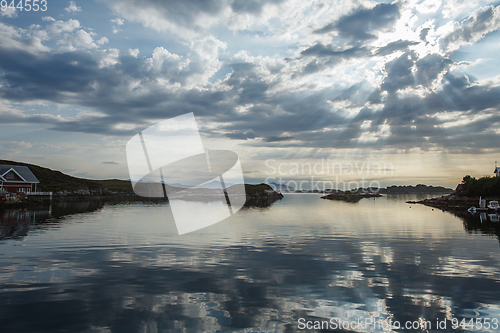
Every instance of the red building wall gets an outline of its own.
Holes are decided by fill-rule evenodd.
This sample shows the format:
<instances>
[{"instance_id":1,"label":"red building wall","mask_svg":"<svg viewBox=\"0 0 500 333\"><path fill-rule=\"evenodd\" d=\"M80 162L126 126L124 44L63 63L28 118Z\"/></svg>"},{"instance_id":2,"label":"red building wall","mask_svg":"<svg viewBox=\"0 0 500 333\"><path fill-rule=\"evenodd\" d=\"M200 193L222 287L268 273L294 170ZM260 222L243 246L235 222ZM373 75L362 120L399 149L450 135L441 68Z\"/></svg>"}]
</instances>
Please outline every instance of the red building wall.
<instances>
[{"instance_id":1,"label":"red building wall","mask_svg":"<svg viewBox=\"0 0 500 333\"><path fill-rule=\"evenodd\" d=\"M32 190L32 185L28 183L18 182L20 183L7 182L9 183L5 182L3 184L4 191L5 190L11 193L15 193L22 192L21 189L25 190L23 192L25 193ZM1 189L2 185L0 182L0 187Z\"/></svg>"}]
</instances>

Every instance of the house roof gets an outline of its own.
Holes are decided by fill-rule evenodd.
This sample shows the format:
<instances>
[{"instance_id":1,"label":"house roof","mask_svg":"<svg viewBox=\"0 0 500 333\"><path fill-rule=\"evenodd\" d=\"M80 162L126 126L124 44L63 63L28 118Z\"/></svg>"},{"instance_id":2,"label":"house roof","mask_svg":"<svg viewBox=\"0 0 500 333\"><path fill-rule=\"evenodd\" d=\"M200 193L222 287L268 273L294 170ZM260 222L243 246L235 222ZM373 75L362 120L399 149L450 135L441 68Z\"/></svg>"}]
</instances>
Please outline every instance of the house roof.
<instances>
[{"instance_id":1,"label":"house roof","mask_svg":"<svg viewBox=\"0 0 500 333\"><path fill-rule=\"evenodd\" d=\"M5 165L0 165L0 176L4 176L6 174L12 169L27 182L30 183L40 183L38 179L36 177L27 166ZM4 178L6 177L1 177Z\"/></svg>"}]
</instances>

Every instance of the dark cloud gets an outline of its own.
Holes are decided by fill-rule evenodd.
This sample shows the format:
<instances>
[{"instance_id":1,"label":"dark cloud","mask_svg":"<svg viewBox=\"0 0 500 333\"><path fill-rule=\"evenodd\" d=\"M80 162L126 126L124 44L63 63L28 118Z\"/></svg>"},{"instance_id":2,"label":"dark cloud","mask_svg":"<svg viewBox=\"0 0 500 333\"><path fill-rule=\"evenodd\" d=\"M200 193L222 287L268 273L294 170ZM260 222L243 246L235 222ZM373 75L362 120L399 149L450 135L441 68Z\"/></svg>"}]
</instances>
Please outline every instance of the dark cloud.
<instances>
[{"instance_id":1,"label":"dark cloud","mask_svg":"<svg viewBox=\"0 0 500 333\"><path fill-rule=\"evenodd\" d=\"M441 49L445 50L449 49L452 44L456 44L460 45L475 42L484 36L484 34L500 29L500 15L498 14L499 6L494 7L490 6L480 10L463 21L461 23L454 31L443 38L440 39L440 43Z\"/></svg>"},{"instance_id":2,"label":"dark cloud","mask_svg":"<svg viewBox=\"0 0 500 333\"><path fill-rule=\"evenodd\" d=\"M315 59L307 63L307 64L302 70L300 74L302 75L306 75L311 74L318 72L322 70L326 67L325 62L321 62L316 59Z\"/></svg>"},{"instance_id":3,"label":"dark cloud","mask_svg":"<svg viewBox=\"0 0 500 333\"><path fill-rule=\"evenodd\" d=\"M311 61L304 67L300 73L300 75L305 75L312 74L337 65L346 60L367 57L371 56L371 49L368 47L355 47L344 49L338 48L331 45L325 45L321 43L318 43L310 47L300 53L302 57L310 57L315 59Z\"/></svg>"},{"instance_id":4,"label":"dark cloud","mask_svg":"<svg viewBox=\"0 0 500 333\"><path fill-rule=\"evenodd\" d=\"M79 51L64 53L56 53L49 56L35 56L30 53L19 50L6 50L4 49L0 51L0 67L3 71L2 79L9 84L0 88L0 93L11 100L19 100L42 99L56 101L66 99L62 94L67 92L80 93L88 91L90 84L95 81L109 82L114 76L108 76L105 69L99 70L97 61L87 52Z\"/></svg>"},{"instance_id":5,"label":"dark cloud","mask_svg":"<svg viewBox=\"0 0 500 333\"><path fill-rule=\"evenodd\" d=\"M51 129L59 131L72 131L118 135L129 135L134 133L134 128L126 130L119 129L114 125L121 123L135 124L137 129L143 127L152 120L166 118L193 111L200 115L212 114L213 106L226 98L224 91L204 91L184 89L175 93L158 84L158 79L167 80L174 84L184 85L189 78L203 73L205 69L195 58L190 61L190 67L184 72L174 71L178 63L162 64L160 70L156 70L144 59L139 59L126 55L121 55L116 65L102 67L98 55L85 51L34 54L22 49L0 48L0 96L11 101L20 102L38 100L45 100L61 104L80 105L94 108L104 113L102 117L68 120L47 115L23 115L1 109L2 123L39 123L52 125ZM131 81L137 81L141 83L134 89L129 88Z\"/></svg>"},{"instance_id":6,"label":"dark cloud","mask_svg":"<svg viewBox=\"0 0 500 333\"><path fill-rule=\"evenodd\" d=\"M194 28L200 28L196 26L197 18L201 14L216 16L224 9L225 1L215 0L187 0L183 1L169 0L114 0L101 0L121 14L132 13L144 10L152 10L154 11L166 20L179 25Z\"/></svg>"},{"instance_id":7,"label":"dark cloud","mask_svg":"<svg viewBox=\"0 0 500 333\"><path fill-rule=\"evenodd\" d=\"M426 28L422 29L419 35L420 39L425 42L427 42L426 39L428 34L430 30L430 28Z\"/></svg>"},{"instance_id":8,"label":"dark cloud","mask_svg":"<svg viewBox=\"0 0 500 333\"><path fill-rule=\"evenodd\" d=\"M358 57L366 56L370 54L370 50L366 47L354 47L345 49L335 48L334 46L328 45L327 46L320 43L318 43L301 52L301 56L306 56L327 57L340 59Z\"/></svg>"},{"instance_id":9,"label":"dark cloud","mask_svg":"<svg viewBox=\"0 0 500 333\"><path fill-rule=\"evenodd\" d=\"M270 136L263 139L265 140L263 141L268 142L275 142L288 141L294 138L290 136Z\"/></svg>"},{"instance_id":10,"label":"dark cloud","mask_svg":"<svg viewBox=\"0 0 500 333\"><path fill-rule=\"evenodd\" d=\"M419 42L404 40L397 40L399 41L392 42L380 48L376 48L367 46L359 46L344 48L336 47L332 45L325 45L321 43L318 43L304 50L300 53L302 57L309 57L314 58L304 67L300 73L302 75L312 74L323 70L327 68L341 64L342 61L363 58L367 58L375 56L383 56L388 55L397 51L407 51L409 46L418 44Z\"/></svg>"},{"instance_id":11,"label":"dark cloud","mask_svg":"<svg viewBox=\"0 0 500 333\"><path fill-rule=\"evenodd\" d=\"M382 47L381 47L374 52L375 55L380 56L385 56L397 51L403 51L407 50L409 46L415 45L419 43L420 42L416 42L407 40L397 40L399 41L392 42Z\"/></svg>"},{"instance_id":12,"label":"dark cloud","mask_svg":"<svg viewBox=\"0 0 500 333\"><path fill-rule=\"evenodd\" d=\"M414 60L417 56L412 52L407 52L399 57L389 62L385 66L385 70L387 74L381 86L381 90L386 91L390 93L394 93L399 90L401 90L413 85L415 82L414 76L412 72L412 68L414 64Z\"/></svg>"},{"instance_id":13,"label":"dark cloud","mask_svg":"<svg viewBox=\"0 0 500 333\"><path fill-rule=\"evenodd\" d=\"M374 89L367 81L362 81L344 90L336 97L331 100L336 101L344 101L349 102L351 107L363 106L369 98L370 94Z\"/></svg>"},{"instance_id":14,"label":"dark cloud","mask_svg":"<svg viewBox=\"0 0 500 333\"><path fill-rule=\"evenodd\" d=\"M254 131L248 131L246 132L240 132L228 133L224 136L226 136L232 139L241 140L245 140L252 139L256 138L256 135L252 132Z\"/></svg>"},{"instance_id":15,"label":"dark cloud","mask_svg":"<svg viewBox=\"0 0 500 333\"><path fill-rule=\"evenodd\" d=\"M365 46L360 47L360 46L345 48L336 47L332 45L325 45L321 43L318 43L300 52L302 56L326 57L341 59L367 57L374 55L377 56L382 56L390 54L397 51L405 50L410 46L418 44L419 42L404 40L397 40L399 41L392 42L382 47L376 49L371 47Z\"/></svg>"},{"instance_id":16,"label":"dark cloud","mask_svg":"<svg viewBox=\"0 0 500 333\"><path fill-rule=\"evenodd\" d=\"M355 42L370 40L376 38L375 32L376 33L389 27L391 27L400 16L400 8L398 4L387 4L381 3L370 9L364 8L360 8L349 14L340 18L336 21L331 23L320 29L315 31L315 33L321 34L333 32L337 32L339 36Z\"/></svg>"},{"instance_id":17,"label":"dark cloud","mask_svg":"<svg viewBox=\"0 0 500 333\"><path fill-rule=\"evenodd\" d=\"M231 8L234 15L245 14L249 14L255 16L259 16L267 5L278 5L286 0L184 0L180 1L174 0L101 0L113 9L119 15L128 19L141 22L147 26L157 28L163 24L168 25L173 25L189 30L201 32L206 28L205 23L200 20L200 17L206 16L214 18L220 18L226 8ZM147 20L144 15L139 15L136 13L145 13L145 15L151 12L155 12L155 18L151 17ZM161 22L155 22L155 20L161 20Z\"/></svg>"},{"instance_id":18,"label":"dark cloud","mask_svg":"<svg viewBox=\"0 0 500 333\"><path fill-rule=\"evenodd\" d=\"M258 100L261 102L265 102L267 98L266 92L271 88L271 84L265 81L257 71L255 64L243 63L232 63L227 65L233 70L226 82L228 86L232 87L232 92L236 95L239 103L244 104L252 103Z\"/></svg>"},{"instance_id":19,"label":"dark cloud","mask_svg":"<svg viewBox=\"0 0 500 333\"><path fill-rule=\"evenodd\" d=\"M387 75L382 84L381 89L391 93L413 86L420 85L428 89L435 79L436 80L441 73L448 71L453 62L449 59L437 54L430 54L421 59L412 51L408 51L396 59L386 64L385 68Z\"/></svg>"},{"instance_id":20,"label":"dark cloud","mask_svg":"<svg viewBox=\"0 0 500 333\"><path fill-rule=\"evenodd\" d=\"M453 62L449 59L442 56L438 54L429 54L415 63L417 68L416 77L416 83L421 85L427 87L443 72L448 71Z\"/></svg>"},{"instance_id":21,"label":"dark cloud","mask_svg":"<svg viewBox=\"0 0 500 333\"><path fill-rule=\"evenodd\" d=\"M106 162L102 162L102 164L115 165L121 164L113 161L104 161Z\"/></svg>"},{"instance_id":22,"label":"dark cloud","mask_svg":"<svg viewBox=\"0 0 500 333\"><path fill-rule=\"evenodd\" d=\"M232 0L231 7L234 13L241 13L260 14L262 11L264 6L268 4L279 4L284 2L286 0Z\"/></svg>"},{"instance_id":23,"label":"dark cloud","mask_svg":"<svg viewBox=\"0 0 500 333\"><path fill-rule=\"evenodd\" d=\"M103 117L90 117L76 121L57 121L49 129L54 131L67 132L80 132L93 134L114 135L121 135L132 136L145 127L146 125L141 126L139 123L134 129L125 130L116 128L115 125L119 122L121 117L118 115L115 117L111 116Z\"/></svg>"}]
</instances>

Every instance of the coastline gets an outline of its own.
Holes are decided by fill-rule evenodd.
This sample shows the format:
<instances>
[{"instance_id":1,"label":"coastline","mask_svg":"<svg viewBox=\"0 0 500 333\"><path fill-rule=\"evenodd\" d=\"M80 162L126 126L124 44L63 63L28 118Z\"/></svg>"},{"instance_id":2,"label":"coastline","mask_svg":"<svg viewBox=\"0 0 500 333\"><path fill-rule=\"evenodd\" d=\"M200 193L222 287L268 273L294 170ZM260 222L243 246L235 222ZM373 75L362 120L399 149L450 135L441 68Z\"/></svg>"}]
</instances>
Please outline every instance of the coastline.
<instances>
[{"instance_id":1,"label":"coastline","mask_svg":"<svg viewBox=\"0 0 500 333\"><path fill-rule=\"evenodd\" d=\"M53 202L72 202L95 201L101 200L104 201L134 201L157 202L168 202L168 198L163 197L159 198L142 197L132 192L120 192L122 193L94 194L64 193L64 195L58 194L54 195L49 199L24 198L20 198L15 201L7 202L0 202L0 210L11 209L19 209L43 206L48 206ZM282 193L277 192L265 184L253 185L245 184L245 189L246 199L245 206L250 207L254 206L259 207L264 207L269 206L276 201L280 200L284 197ZM210 201L219 199L219 196L213 197L208 193L205 195L198 198L199 199ZM174 199L186 200L190 200L189 197L180 197Z\"/></svg>"},{"instance_id":2,"label":"coastline","mask_svg":"<svg viewBox=\"0 0 500 333\"><path fill-rule=\"evenodd\" d=\"M444 195L440 197L427 199L416 201L407 201L407 203L412 204L420 204L425 205L431 207L440 209L444 211L467 211L468 207L478 206L479 197L464 197L452 194L450 195ZM495 197L493 198L482 198L487 201L494 200L498 200L500 199Z\"/></svg>"}]
</instances>

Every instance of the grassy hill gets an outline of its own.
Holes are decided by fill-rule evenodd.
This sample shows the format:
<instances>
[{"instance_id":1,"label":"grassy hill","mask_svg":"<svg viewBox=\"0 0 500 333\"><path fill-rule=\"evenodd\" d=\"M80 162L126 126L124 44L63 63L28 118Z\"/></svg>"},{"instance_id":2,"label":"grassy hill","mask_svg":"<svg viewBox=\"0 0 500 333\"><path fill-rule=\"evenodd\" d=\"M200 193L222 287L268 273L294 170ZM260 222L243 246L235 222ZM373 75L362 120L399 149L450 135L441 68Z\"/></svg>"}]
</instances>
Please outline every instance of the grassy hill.
<instances>
[{"instance_id":1,"label":"grassy hill","mask_svg":"<svg viewBox=\"0 0 500 333\"><path fill-rule=\"evenodd\" d=\"M0 160L0 164L27 166L40 181L38 188L41 191L47 191L56 192L65 191L69 192L88 191L92 194L109 194L112 192L120 192L133 193L131 182L117 179L101 180L92 180L74 177L63 173L59 171L27 163L5 160ZM265 184L253 185L245 184L246 193L251 196L263 195L264 191L273 191L269 185Z\"/></svg>"},{"instance_id":2,"label":"grassy hill","mask_svg":"<svg viewBox=\"0 0 500 333\"><path fill-rule=\"evenodd\" d=\"M77 191L88 191L93 194L104 194L108 192L131 192L132 188L129 181L119 180L115 179L111 180L92 180L74 177L63 173L59 171L31 164L6 160L0 160L0 164L26 166L30 168L30 169L40 182L38 185L39 190L55 192L64 191L72 192Z\"/></svg>"},{"instance_id":3,"label":"grassy hill","mask_svg":"<svg viewBox=\"0 0 500 333\"><path fill-rule=\"evenodd\" d=\"M99 180L93 181L104 187L108 190L114 192L133 192L133 189L130 181L121 180L117 179L110 179L108 180Z\"/></svg>"}]
</instances>

